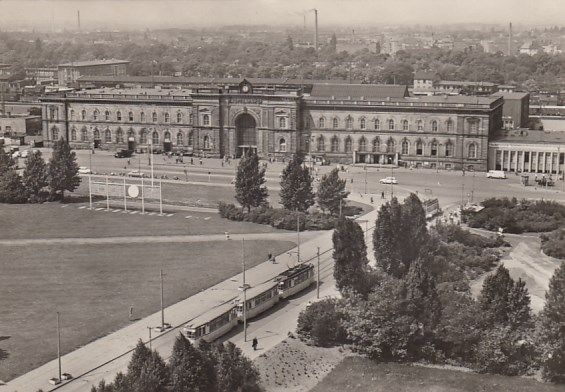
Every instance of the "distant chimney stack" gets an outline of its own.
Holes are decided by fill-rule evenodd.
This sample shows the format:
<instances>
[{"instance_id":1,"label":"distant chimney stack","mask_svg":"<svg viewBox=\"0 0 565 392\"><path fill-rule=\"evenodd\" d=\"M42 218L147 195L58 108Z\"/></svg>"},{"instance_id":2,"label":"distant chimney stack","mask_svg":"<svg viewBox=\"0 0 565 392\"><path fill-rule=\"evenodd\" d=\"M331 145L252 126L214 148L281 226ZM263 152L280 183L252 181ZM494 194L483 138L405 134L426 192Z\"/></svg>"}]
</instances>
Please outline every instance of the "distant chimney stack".
<instances>
[{"instance_id":1,"label":"distant chimney stack","mask_svg":"<svg viewBox=\"0 0 565 392\"><path fill-rule=\"evenodd\" d=\"M510 21L509 25L509 29L508 46L508 56L511 56L512 54L512 43L513 37L512 28L512 24Z\"/></svg>"},{"instance_id":2,"label":"distant chimney stack","mask_svg":"<svg viewBox=\"0 0 565 392\"><path fill-rule=\"evenodd\" d=\"M80 12L81 11L77 11L77 22L78 30L80 33L81 29L80 13Z\"/></svg>"},{"instance_id":3,"label":"distant chimney stack","mask_svg":"<svg viewBox=\"0 0 565 392\"><path fill-rule=\"evenodd\" d=\"M315 37L314 43L315 49L317 52L318 48L318 13L317 9L314 9L315 17Z\"/></svg>"}]
</instances>

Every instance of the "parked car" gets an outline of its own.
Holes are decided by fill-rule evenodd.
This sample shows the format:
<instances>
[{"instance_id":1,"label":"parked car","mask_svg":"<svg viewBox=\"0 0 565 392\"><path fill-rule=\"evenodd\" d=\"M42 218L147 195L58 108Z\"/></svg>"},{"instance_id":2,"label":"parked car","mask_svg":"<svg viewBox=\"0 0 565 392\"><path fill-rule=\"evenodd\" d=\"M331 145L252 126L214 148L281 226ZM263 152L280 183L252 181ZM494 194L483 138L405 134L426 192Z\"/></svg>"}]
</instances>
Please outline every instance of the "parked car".
<instances>
[{"instance_id":1,"label":"parked car","mask_svg":"<svg viewBox=\"0 0 565 392\"><path fill-rule=\"evenodd\" d=\"M80 166L78 172L80 174L92 174L92 172L89 168L84 166Z\"/></svg>"},{"instance_id":2,"label":"parked car","mask_svg":"<svg viewBox=\"0 0 565 392\"><path fill-rule=\"evenodd\" d=\"M398 184L398 182L395 177L388 177L381 179L379 182L382 184Z\"/></svg>"},{"instance_id":3,"label":"parked car","mask_svg":"<svg viewBox=\"0 0 565 392\"><path fill-rule=\"evenodd\" d=\"M141 172L137 170L134 170L130 172L129 171L128 176L133 177L145 177L144 173Z\"/></svg>"},{"instance_id":4,"label":"parked car","mask_svg":"<svg viewBox=\"0 0 565 392\"><path fill-rule=\"evenodd\" d=\"M128 158L132 156L133 152L132 150L125 149L121 149L114 154L114 157L119 158Z\"/></svg>"},{"instance_id":5,"label":"parked car","mask_svg":"<svg viewBox=\"0 0 565 392\"><path fill-rule=\"evenodd\" d=\"M12 153L12 158L14 158L14 159L19 157L21 156L21 152L20 151L16 151Z\"/></svg>"},{"instance_id":6,"label":"parked car","mask_svg":"<svg viewBox=\"0 0 565 392\"><path fill-rule=\"evenodd\" d=\"M27 158L29 153L29 150L24 150L22 151L21 151L19 156L22 158Z\"/></svg>"},{"instance_id":7,"label":"parked car","mask_svg":"<svg viewBox=\"0 0 565 392\"><path fill-rule=\"evenodd\" d=\"M505 172L501 170L489 170L486 175L487 178L501 179L505 179L507 178Z\"/></svg>"}]
</instances>

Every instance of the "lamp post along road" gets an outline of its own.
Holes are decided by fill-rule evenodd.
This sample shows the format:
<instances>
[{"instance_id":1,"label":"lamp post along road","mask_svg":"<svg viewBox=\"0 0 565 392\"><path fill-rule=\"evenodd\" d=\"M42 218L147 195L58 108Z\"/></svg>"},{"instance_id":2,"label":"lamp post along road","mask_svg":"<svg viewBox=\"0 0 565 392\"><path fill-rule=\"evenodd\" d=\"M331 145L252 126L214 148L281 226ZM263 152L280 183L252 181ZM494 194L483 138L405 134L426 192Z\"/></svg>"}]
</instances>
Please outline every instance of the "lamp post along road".
<instances>
[{"instance_id":1,"label":"lamp post along road","mask_svg":"<svg viewBox=\"0 0 565 392\"><path fill-rule=\"evenodd\" d=\"M163 278L163 271L161 268L160 273L160 281L161 301L161 325L164 330L165 321L164 323L164 301Z\"/></svg>"},{"instance_id":2,"label":"lamp post along road","mask_svg":"<svg viewBox=\"0 0 565 392\"><path fill-rule=\"evenodd\" d=\"M58 379L61 380L62 376L61 355L61 351L60 330L60 322L59 318L60 318L59 312L57 312L57 344L58 364Z\"/></svg>"},{"instance_id":3,"label":"lamp post along road","mask_svg":"<svg viewBox=\"0 0 565 392\"><path fill-rule=\"evenodd\" d=\"M247 330L246 309L246 302L247 298L246 295L247 285L246 287L245 273L246 269L245 264L245 251L244 240L242 237L242 258L243 272L242 279L243 301L243 313L244 335L244 342L247 342Z\"/></svg>"}]
</instances>

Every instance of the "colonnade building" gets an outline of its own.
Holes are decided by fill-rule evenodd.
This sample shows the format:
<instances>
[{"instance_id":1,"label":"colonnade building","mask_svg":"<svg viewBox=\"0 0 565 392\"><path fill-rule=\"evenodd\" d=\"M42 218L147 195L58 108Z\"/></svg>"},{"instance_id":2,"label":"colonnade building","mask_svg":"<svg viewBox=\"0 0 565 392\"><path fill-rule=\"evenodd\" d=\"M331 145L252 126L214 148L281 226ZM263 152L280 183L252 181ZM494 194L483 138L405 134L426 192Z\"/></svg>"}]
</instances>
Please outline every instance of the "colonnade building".
<instances>
[{"instance_id":1,"label":"colonnade building","mask_svg":"<svg viewBox=\"0 0 565 392\"><path fill-rule=\"evenodd\" d=\"M212 157L239 156L250 150L265 158L289 157L300 152L327 159L332 162L403 165L417 167L475 170L487 170L489 141L494 132L502 128L503 97L434 96L428 97L409 97L406 86L345 84L299 81L284 79L221 79L183 78L185 85L181 88L99 88L43 97L43 137L47 145L63 136L76 148L132 149L145 150L151 146L166 151L183 150Z\"/></svg>"}]
</instances>

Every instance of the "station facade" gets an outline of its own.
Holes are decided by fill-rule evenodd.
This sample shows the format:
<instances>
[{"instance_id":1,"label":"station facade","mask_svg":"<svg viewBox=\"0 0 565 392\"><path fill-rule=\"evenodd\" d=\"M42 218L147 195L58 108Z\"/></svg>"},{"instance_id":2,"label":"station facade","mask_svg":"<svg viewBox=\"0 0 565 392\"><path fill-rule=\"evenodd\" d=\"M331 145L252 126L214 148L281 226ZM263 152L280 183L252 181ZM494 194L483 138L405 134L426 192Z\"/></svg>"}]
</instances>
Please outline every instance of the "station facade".
<instances>
[{"instance_id":1,"label":"station facade","mask_svg":"<svg viewBox=\"0 0 565 392\"><path fill-rule=\"evenodd\" d=\"M68 140L74 148L133 149L137 150L158 149L166 152L182 150L209 157L240 156L250 150L265 158L291 157L299 152L341 163L388 164L444 169L487 170L490 138L502 125L503 97L434 96L409 97L406 87L298 81L283 79L234 79L208 80L183 78L184 86L114 88L106 87L83 90L43 98L43 137L47 145L62 137Z\"/></svg>"}]
</instances>

